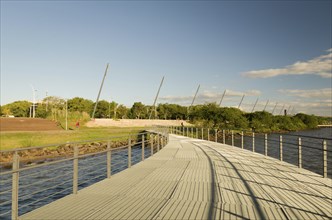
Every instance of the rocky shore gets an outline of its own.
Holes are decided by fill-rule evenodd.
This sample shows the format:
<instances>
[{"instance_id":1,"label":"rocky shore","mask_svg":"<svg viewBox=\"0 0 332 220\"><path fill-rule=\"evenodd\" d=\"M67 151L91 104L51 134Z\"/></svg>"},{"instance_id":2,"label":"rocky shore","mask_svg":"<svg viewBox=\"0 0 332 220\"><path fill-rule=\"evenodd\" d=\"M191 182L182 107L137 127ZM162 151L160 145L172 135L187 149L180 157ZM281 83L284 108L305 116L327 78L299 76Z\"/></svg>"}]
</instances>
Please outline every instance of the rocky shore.
<instances>
[{"instance_id":1,"label":"rocky shore","mask_svg":"<svg viewBox=\"0 0 332 220\"><path fill-rule=\"evenodd\" d=\"M24 166L39 163L43 163L46 161L50 161L55 160L60 158L64 158L73 156L74 150L74 146L79 146L79 155L82 155L91 153L100 152L106 150L107 146L107 142L93 142L91 143L82 144L76 145L68 144L52 147L31 149L27 150L18 150L18 154L20 158L20 167ZM9 169L12 167L13 158L14 152L13 151L9 152L0 152L0 168ZM129 143L125 141L119 141L115 142L111 142L111 148L117 148L125 146ZM133 139L132 144L134 145L138 142Z\"/></svg>"}]
</instances>

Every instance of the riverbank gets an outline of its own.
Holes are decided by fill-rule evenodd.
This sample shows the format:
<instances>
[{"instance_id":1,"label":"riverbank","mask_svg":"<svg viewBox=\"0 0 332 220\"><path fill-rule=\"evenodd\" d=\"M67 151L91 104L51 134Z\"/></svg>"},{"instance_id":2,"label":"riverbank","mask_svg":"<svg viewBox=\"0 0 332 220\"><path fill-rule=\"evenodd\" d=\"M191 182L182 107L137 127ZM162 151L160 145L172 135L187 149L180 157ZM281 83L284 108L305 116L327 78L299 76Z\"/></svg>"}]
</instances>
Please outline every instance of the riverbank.
<instances>
[{"instance_id":1,"label":"riverbank","mask_svg":"<svg viewBox=\"0 0 332 220\"><path fill-rule=\"evenodd\" d=\"M18 154L20 158L20 167L33 164L43 163L47 161L50 161L71 156L74 154L74 147L78 146L79 151L79 155L83 155L93 153L101 152L107 150L107 142L90 142L92 143L78 144L64 144L59 146L40 148L36 148L24 150L19 150ZM0 152L0 168L9 169L12 167L12 163L13 159L14 151L7 152ZM128 141L115 141L117 142L111 142L110 148L114 149L119 148L128 144ZM132 140L132 145L135 145L137 142L137 140Z\"/></svg>"},{"instance_id":2,"label":"riverbank","mask_svg":"<svg viewBox=\"0 0 332 220\"><path fill-rule=\"evenodd\" d=\"M128 128L107 128L103 127L95 128L90 128L82 127L74 130L42 131L14 131L0 132L0 151L9 150L23 148L55 144L70 142L77 142L85 140L92 140L101 139L107 137L118 137L117 141L124 140L120 138L127 139L128 133L134 136L146 129L138 127L134 128L126 127Z\"/></svg>"},{"instance_id":3,"label":"riverbank","mask_svg":"<svg viewBox=\"0 0 332 220\"><path fill-rule=\"evenodd\" d=\"M86 123L86 127L92 128L93 127L119 127L123 128L134 127L143 127L164 126L183 126L181 125L187 126L191 126L193 125L184 120L158 120L152 119L154 120L144 119L116 119L118 120L110 119L95 119Z\"/></svg>"}]
</instances>

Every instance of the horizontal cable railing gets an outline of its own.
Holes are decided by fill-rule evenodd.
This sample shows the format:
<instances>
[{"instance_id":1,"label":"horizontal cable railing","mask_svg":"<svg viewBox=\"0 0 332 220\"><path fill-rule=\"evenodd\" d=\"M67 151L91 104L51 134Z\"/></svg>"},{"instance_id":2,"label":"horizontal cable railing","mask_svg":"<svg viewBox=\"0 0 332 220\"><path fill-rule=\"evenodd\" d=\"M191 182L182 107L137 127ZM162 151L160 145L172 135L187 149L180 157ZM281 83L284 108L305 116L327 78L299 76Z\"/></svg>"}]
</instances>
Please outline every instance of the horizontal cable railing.
<instances>
[{"instance_id":1,"label":"horizontal cable railing","mask_svg":"<svg viewBox=\"0 0 332 220\"><path fill-rule=\"evenodd\" d=\"M69 142L57 144L0 151L0 154L12 155L11 168L2 167L0 174L0 219L18 219L18 216L70 194L76 194L81 189L109 177L142 161L162 149L168 142L168 128L164 127L158 127L135 135L131 134L113 136L101 139L83 141ZM42 162L32 163L26 165L21 161L23 157L33 151L46 149L55 150L62 146L66 146L67 150L66 154L52 158L41 158ZM85 151L83 144L94 143L97 142L99 147L95 152ZM111 147L112 143L121 140L122 146ZM126 139L125 143L122 139Z\"/></svg>"},{"instance_id":2,"label":"horizontal cable railing","mask_svg":"<svg viewBox=\"0 0 332 220\"><path fill-rule=\"evenodd\" d=\"M322 138L322 137L294 134L288 134L284 133L280 134L257 134L251 131L238 131L213 129L202 127L198 128L196 127L183 127L171 127L170 133L200 139L226 144L249 150L279 159L279 160L288 162L296 165L300 168L305 168L322 175L324 177L332 177L332 169L330 168L332 164L332 150L330 150L332 143L332 138L326 137Z\"/></svg>"}]
</instances>

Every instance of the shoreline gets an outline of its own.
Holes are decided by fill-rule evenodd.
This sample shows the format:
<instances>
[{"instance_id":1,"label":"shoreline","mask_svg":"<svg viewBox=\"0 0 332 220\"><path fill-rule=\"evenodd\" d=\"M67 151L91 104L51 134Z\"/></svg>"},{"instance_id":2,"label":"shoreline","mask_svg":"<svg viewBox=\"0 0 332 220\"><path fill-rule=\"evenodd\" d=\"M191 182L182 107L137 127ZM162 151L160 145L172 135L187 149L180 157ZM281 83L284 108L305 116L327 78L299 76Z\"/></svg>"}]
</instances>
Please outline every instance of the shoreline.
<instances>
[{"instance_id":1,"label":"shoreline","mask_svg":"<svg viewBox=\"0 0 332 220\"><path fill-rule=\"evenodd\" d=\"M74 152L73 148L74 148L74 144L65 144L59 146L55 148L50 149L46 147L45 148L25 150L19 151L18 154L20 158L20 167L24 167L28 166L32 164L39 164L44 163L48 161L53 161L62 158L66 158L72 156ZM92 153L101 152L107 149L107 142L91 142L93 143L85 144L75 145L79 147L79 155L82 155ZM0 152L0 169L11 169L12 167L14 151L8 152ZM127 140L126 142L122 141L111 142L111 148L114 149L127 145ZM133 146L138 142L133 139L132 144Z\"/></svg>"}]
</instances>

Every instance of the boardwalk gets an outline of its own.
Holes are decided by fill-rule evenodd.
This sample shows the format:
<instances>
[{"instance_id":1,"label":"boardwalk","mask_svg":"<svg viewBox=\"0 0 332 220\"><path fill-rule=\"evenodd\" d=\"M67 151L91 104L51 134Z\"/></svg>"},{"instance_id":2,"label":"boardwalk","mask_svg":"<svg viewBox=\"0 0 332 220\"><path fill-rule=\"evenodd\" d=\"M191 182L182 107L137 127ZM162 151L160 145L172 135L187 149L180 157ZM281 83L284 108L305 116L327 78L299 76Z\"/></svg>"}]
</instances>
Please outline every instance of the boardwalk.
<instances>
[{"instance_id":1,"label":"boardwalk","mask_svg":"<svg viewBox=\"0 0 332 220\"><path fill-rule=\"evenodd\" d=\"M77 195L71 195L24 215L19 219L332 219L332 180L296 167L292 165L245 150L217 143L170 135L170 143L158 153L144 161L132 167L105 180L79 191Z\"/></svg>"}]
</instances>

